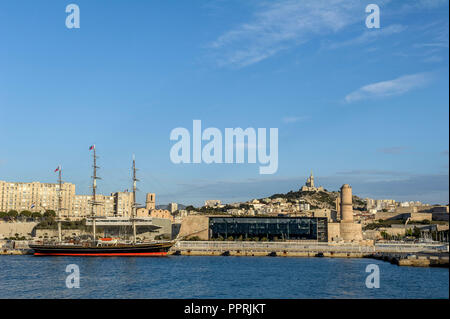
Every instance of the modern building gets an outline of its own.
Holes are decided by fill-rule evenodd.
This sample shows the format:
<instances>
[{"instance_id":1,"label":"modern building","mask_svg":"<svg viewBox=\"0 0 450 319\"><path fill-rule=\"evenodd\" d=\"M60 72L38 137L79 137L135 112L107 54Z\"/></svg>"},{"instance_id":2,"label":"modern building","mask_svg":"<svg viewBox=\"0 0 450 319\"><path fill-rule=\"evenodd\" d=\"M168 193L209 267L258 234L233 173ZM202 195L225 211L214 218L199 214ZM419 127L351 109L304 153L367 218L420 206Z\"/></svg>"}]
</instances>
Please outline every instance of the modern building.
<instances>
[{"instance_id":1,"label":"modern building","mask_svg":"<svg viewBox=\"0 0 450 319\"><path fill-rule=\"evenodd\" d=\"M181 237L197 237L203 240L209 240L222 238L227 239L231 238L236 239L253 239L257 238L260 240L264 238L268 240L282 239L287 240L310 240L324 242L328 241L327 226L327 218L301 217L240 217L218 216L189 216L183 219L179 235Z\"/></svg>"}]
</instances>

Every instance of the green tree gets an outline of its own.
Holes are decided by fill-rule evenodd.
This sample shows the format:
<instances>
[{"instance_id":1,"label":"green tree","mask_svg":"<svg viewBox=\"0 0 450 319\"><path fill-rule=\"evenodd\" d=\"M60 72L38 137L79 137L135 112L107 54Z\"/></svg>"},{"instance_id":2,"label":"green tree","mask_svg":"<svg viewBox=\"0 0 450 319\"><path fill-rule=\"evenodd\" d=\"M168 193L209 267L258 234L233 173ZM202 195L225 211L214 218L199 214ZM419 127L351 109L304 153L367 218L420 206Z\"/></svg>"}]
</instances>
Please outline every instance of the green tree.
<instances>
[{"instance_id":1,"label":"green tree","mask_svg":"<svg viewBox=\"0 0 450 319\"><path fill-rule=\"evenodd\" d=\"M7 214L8 217L12 218L16 218L18 216L18 212L15 210L10 210Z\"/></svg>"},{"instance_id":2,"label":"green tree","mask_svg":"<svg viewBox=\"0 0 450 319\"><path fill-rule=\"evenodd\" d=\"M20 215L21 217L25 217L28 218L32 216L32 212L27 210L23 210L25 211L21 211Z\"/></svg>"},{"instance_id":3,"label":"green tree","mask_svg":"<svg viewBox=\"0 0 450 319\"><path fill-rule=\"evenodd\" d=\"M44 213L44 217L51 218L57 217L56 216L56 214L54 210L46 210Z\"/></svg>"},{"instance_id":4,"label":"green tree","mask_svg":"<svg viewBox=\"0 0 450 319\"><path fill-rule=\"evenodd\" d=\"M31 215L32 218L42 218L42 217L41 213L37 212L33 212Z\"/></svg>"},{"instance_id":5,"label":"green tree","mask_svg":"<svg viewBox=\"0 0 450 319\"><path fill-rule=\"evenodd\" d=\"M420 229L416 227L414 227L414 231L413 231L412 235L417 238L420 238L421 232L420 234Z\"/></svg>"}]
</instances>

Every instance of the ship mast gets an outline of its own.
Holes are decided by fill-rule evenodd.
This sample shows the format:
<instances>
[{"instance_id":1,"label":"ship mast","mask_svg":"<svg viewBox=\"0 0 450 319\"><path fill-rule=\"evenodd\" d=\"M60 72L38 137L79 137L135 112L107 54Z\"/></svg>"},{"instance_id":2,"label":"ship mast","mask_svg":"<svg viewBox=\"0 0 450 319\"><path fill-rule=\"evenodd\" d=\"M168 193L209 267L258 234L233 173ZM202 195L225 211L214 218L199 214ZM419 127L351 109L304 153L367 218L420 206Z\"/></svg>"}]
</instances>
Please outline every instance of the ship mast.
<instances>
[{"instance_id":1,"label":"ship mast","mask_svg":"<svg viewBox=\"0 0 450 319\"><path fill-rule=\"evenodd\" d=\"M92 204L91 209L92 207L91 214L92 222L93 238L94 244L96 241L96 208L94 208L100 204L100 203L96 201L96 186L97 188L96 181L96 180L101 178L97 176L97 168L99 168L96 164L97 157L96 154L96 148L94 144L93 146L91 146L90 150L93 150L93 166L92 187Z\"/></svg>"},{"instance_id":2,"label":"ship mast","mask_svg":"<svg viewBox=\"0 0 450 319\"><path fill-rule=\"evenodd\" d=\"M135 157L133 153L133 161L132 165L133 175L133 194L132 213L132 217L133 237L133 242L135 245L136 241L136 212L137 208L136 197L136 190L137 192L136 182L139 180L136 178L136 174Z\"/></svg>"},{"instance_id":3,"label":"ship mast","mask_svg":"<svg viewBox=\"0 0 450 319\"><path fill-rule=\"evenodd\" d=\"M59 186L58 193L58 210L57 214L58 218L58 240L60 244L62 240L61 220L62 200L62 168L60 164L59 166L59 175L58 182Z\"/></svg>"}]
</instances>

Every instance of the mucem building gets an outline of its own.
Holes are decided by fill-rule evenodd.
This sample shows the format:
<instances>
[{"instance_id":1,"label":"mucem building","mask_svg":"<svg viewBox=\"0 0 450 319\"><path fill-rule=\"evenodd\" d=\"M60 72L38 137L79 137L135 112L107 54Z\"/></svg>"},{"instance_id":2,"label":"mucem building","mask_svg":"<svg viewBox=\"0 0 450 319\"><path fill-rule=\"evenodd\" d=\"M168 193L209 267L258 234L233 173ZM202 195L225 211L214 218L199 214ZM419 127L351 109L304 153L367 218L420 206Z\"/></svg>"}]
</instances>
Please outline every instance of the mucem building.
<instances>
[{"instance_id":1,"label":"mucem building","mask_svg":"<svg viewBox=\"0 0 450 319\"><path fill-rule=\"evenodd\" d=\"M323 217L213 217L209 216L209 239L217 239L221 238L226 239L236 239L249 240L258 238L260 240L264 238L271 240L275 240L279 239L286 240L314 240L324 242L328 241L327 226L327 218Z\"/></svg>"}]
</instances>

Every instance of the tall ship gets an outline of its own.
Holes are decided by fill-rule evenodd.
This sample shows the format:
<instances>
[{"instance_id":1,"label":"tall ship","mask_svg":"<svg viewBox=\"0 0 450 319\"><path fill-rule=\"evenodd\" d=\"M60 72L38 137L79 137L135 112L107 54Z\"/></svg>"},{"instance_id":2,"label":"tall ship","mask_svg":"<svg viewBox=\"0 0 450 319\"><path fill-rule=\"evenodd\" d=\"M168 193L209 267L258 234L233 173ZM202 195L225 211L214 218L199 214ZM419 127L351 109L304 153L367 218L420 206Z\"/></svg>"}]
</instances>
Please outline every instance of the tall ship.
<instances>
[{"instance_id":1,"label":"tall ship","mask_svg":"<svg viewBox=\"0 0 450 319\"><path fill-rule=\"evenodd\" d=\"M175 241L159 241L143 242L137 241L136 232L136 214L137 210L136 195L137 188L135 183L137 182L135 160L134 155L132 164L133 178L133 194L132 211L130 219L132 226L132 230L133 234L131 242L110 238L101 238L97 239L96 228L96 219L100 217L96 215L96 208L100 203L96 198L97 179L100 179L97 175L97 158L95 144L89 148L93 153L92 199L91 204L92 236L91 240L75 242L66 242L62 241L61 212L64 208L62 208L62 169L61 164L55 171L59 171L58 185L59 183L59 196L57 216L58 234L58 241L46 243L44 242L37 242L29 245L35 256L156 256L166 256L170 248L174 245Z\"/></svg>"}]
</instances>

